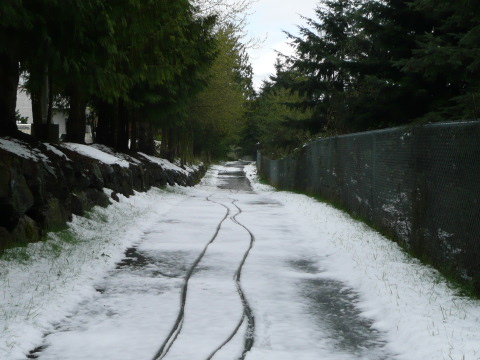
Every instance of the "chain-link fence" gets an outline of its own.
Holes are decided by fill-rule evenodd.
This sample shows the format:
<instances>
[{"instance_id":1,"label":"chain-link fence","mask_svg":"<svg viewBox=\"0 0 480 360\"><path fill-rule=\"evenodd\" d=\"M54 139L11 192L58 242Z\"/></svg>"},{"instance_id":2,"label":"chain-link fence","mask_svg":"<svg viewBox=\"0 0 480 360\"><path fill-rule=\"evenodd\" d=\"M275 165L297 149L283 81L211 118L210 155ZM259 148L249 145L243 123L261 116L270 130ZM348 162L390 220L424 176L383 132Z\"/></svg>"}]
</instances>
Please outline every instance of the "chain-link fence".
<instances>
[{"instance_id":1,"label":"chain-link fence","mask_svg":"<svg viewBox=\"0 0 480 360\"><path fill-rule=\"evenodd\" d=\"M281 160L270 160L258 154L257 164L260 173L273 185L283 189L299 191L320 196L360 217L401 243L414 254L442 270L456 275L458 279L473 286L480 296L480 121L471 121L398 128L320 139L303 148L297 155Z\"/></svg>"}]
</instances>

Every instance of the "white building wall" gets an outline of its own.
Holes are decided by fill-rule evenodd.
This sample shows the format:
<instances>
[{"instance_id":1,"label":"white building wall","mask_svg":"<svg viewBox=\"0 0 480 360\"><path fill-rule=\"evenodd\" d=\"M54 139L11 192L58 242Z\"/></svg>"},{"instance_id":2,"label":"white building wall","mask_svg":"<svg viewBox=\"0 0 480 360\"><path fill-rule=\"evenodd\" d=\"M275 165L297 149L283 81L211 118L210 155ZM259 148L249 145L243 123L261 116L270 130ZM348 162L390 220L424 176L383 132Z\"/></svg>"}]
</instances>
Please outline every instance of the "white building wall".
<instances>
[{"instance_id":1,"label":"white building wall","mask_svg":"<svg viewBox=\"0 0 480 360\"><path fill-rule=\"evenodd\" d=\"M59 126L59 135L61 136L66 133L66 124L67 114L61 111L55 110L54 108L52 116L52 123L54 124L58 124Z\"/></svg>"},{"instance_id":2,"label":"white building wall","mask_svg":"<svg viewBox=\"0 0 480 360\"><path fill-rule=\"evenodd\" d=\"M27 94L22 88L18 88L17 93L17 101L16 108L19 112L22 117L27 117L28 119L28 123L32 123L33 121L32 109L31 100L29 96Z\"/></svg>"},{"instance_id":3,"label":"white building wall","mask_svg":"<svg viewBox=\"0 0 480 360\"><path fill-rule=\"evenodd\" d=\"M32 107L31 100L27 93L19 86L17 93L17 101L16 108L19 112L22 117L27 117L29 125L33 123ZM65 112L55 109L53 109L52 120L52 124L59 124L59 133L60 137L66 133L66 124L68 116ZM91 130L89 126L87 126L86 133L85 141L88 143L92 143L92 137ZM28 128L28 134L30 131Z\"/></svg>"}]
</instances>

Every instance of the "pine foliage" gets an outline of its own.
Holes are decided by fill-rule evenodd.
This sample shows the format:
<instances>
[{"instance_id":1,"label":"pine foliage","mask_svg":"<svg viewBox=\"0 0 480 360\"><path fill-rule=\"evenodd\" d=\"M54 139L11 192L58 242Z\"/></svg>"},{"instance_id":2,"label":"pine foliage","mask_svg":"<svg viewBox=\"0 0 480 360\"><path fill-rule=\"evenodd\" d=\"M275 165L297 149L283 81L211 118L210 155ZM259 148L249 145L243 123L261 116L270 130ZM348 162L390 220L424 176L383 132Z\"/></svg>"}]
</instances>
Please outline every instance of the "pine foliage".
<instances>
[{"instance_id":1,"label":"pine foliage","mask_svg":"<svg viewBox=\"0 0 480 360\"><path fill-rule=\"evenodd\" d=\"M311 113L309 118L302 121L302 129L318 136L347 133L414 123L478 118L480 114L480 56L480 3L467 0L453 1L443 0L321 0L315 10L313 17L304 17L305 25L299 26L299 36L288 34L294 49L294 55L282 59L282 65L272 79L273 83L263 89L259 97L263 101L272 88L282 88L298 97L289 107L304 111L308 109ZM291 149L297 135L292 135L289 146L285 145L285 139L272 137L265 143L272 143L284 150ZM285 123L283 119L278 121L291 129L298 128L299 123ZM270 120L276 118L277 114L271 113ZM297 147L302 145L297 139ZM258 135L260 130L252 131Z\"/></svg>"}]
</instances>

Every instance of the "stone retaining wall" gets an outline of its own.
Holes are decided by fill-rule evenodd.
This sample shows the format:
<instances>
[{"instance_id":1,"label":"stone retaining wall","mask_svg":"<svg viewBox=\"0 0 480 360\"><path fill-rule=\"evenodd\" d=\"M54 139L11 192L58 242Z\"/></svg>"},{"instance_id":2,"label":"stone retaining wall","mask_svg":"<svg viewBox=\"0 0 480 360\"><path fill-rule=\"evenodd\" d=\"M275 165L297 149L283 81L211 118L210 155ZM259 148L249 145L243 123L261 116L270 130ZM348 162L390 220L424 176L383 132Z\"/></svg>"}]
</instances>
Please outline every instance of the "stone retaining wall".
<instances>
[{"instance_id":1,"label":"stone retaining wall","mask_svg":"<svg viewBox=\"0 0 480 360\"><path fill-rule=\"evenodd\" d=\"M133 195L135 191L145 191L154 186L174 185L191 186L199 182L206 170L204 165L187 170L174 166L162 166L139 154L114 154L109 148L101 148L129 163L128 167L117 164L107 164L59 145L29 144L10 139L3 139L4 142L16 141L28 153L16 154L6 150L0 146L0 249L39 240L46 231L62 229L71 218L72 214L81 215L96 205L106 206L112 201L118 200L117 194L128 196ZM110 196L104 191L105 187L113 191Z\"/></svg>"}]
</instances>

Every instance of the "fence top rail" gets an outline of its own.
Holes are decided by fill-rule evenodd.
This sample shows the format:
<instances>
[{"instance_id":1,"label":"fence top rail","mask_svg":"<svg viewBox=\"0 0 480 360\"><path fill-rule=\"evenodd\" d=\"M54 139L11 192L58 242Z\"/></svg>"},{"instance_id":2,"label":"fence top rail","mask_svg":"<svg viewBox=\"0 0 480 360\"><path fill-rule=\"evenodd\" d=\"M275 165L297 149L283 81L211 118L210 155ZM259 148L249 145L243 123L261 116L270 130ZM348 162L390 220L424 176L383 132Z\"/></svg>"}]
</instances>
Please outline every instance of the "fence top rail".
<instances>
[{"instance_id":1,"label":"fence top rail","mask_svg":"<svg viewBox=\"0 0 480 360\"><path fill-rule=\"evenodd\" d=\"M464 120L462 121L454 121L423 124L413 124L376 130L366 131L327 137L320 137L302 146L304 148L316 143L323 142L335 139L344 139L363 136L389 133L402 132L400 131L410 132L422 129L447 128L459 128L463 127L468 128L474 127L480 129L480 120ZM271 159L261 153L261 151L258 152L260 156L272 161L277 161L294 157L296 156L292 154L281 159Z\"/></svg>"},{"instance_id":2,"label":"fence top rail","mask_svg":"<svg viewBox=\"0 0 480 360\"><path fill-rule=\"evenodd\" d=\"M351 133L327 137L320 137L313 141L312 142L337 138L346 138L359 136L366 135L373 135L377 134L393 132L402 131L410 131L420 129L422 128L429 129L427 128L456 127L454 128L461 127L480 126L480 120L467 120L463 121L455 121L443 122L424 124L413 124L401 126L382 129Z\"/></svg>"}]
</instances>

